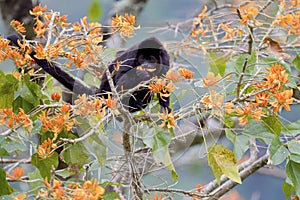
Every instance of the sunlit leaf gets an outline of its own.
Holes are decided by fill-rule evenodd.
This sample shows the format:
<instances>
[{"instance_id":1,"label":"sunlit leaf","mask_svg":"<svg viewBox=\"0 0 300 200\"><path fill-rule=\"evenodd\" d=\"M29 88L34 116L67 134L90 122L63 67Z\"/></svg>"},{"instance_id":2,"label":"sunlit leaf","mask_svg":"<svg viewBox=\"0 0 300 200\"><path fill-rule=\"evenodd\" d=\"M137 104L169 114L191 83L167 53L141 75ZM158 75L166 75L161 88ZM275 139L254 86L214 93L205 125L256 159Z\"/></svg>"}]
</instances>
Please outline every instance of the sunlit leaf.
<instances>
[{"instance_id":1,"label":"sunlit leaf","mask_svg":"<svg viewBox=\"0 0 300 200\"><path fill-rule=\"evenodd\" d=\"M270 144L275 136L275 135L271 133L269 129L264 122L255 120L251 120L245 127L242 133L242 134L250 136L261 140L267 144Z\"/></svg>"},{"instance_id":2,"label":"sunlit leaf","mask_svg":"<svg viewBox=\"0 0 300 200\"><path fill-rule=\"evenodd\" d=\"M35 135L36 134L40 133L42 126L42 122L38 119L34 121L33 124L33 128L31 130L30 135L31 137Z\"/></svg>"},{"instance_id":3,"label":"sunlit leaf","mask_svg":"<svg viewBox=\"0 0 300 200\"><path fill-rule=\"evenodd\" d=\"M296 68L299 72L300 70L300 56L298 55L296 55L292 62L292 63Z\"/></svg>"},{"instance_id":4,"label":"sunlit leaf","mask_svg":"<svg viewBox=\"0 0 300 200\"><path fill-rule=\"evenodd\" d=\"M286 174L289 179L290 179L293 184L295 191L298 196L300 196L300 169L300 163L297 163L291 160L290 159L286 165Z\"/></svg>"},{"instance_id":5,"label":"sunlit leaf","mask_svg":"<svg viewBox=\"0 0 300 200\"><path fill-rule=\"evenodd\" d=\"M107 138L106 138L102 135L100 135L97 131L95 135L94 133L90 138L89 142L91 145L93 149L99 163L102 167L104 165L107 157Z\"/></svg>"},{"instance_id":6,"label":"sunlit leaf","mask_svg":"<svg viewBox=\"0 0 300 200\"><path fill-rule=\"evenodd\" d=\"M2 168L0 168L0 187L1 185L0 190L0 196L5 195L6 195L10 194L16 191L15 189L10 186L6 179L6 173L4 169Z\"/></svg>"},{"instance_id":7,"label":"sunlit leaf","mask_svg":"<svg viewBox=\"0 0 300 200\"><path fill-rule=\"evenodd\" d=\"M153 128L148 130L150 131L146 133L154 136L152 137L147 137L143 140L146 145L152 148L153 157L157 163L163 163L172 173L172 177L174 182L176 182L178 178L178 176L176 172L172 161L170 155L169 150L168 148L172 138L172 133L163 129L157 128Z\"/></svg>"},{"instance_id":8,"label":"sunlit leaf","mask_svg":"<svg viewBox=\"0 0 300 200\"><path fill-rule=\"evenodd\" d=\"M31 189L34 189L42 186L45 184L41 181L39 181L39 179L42 180L43 178L40 173L38 169L34 170L36 171L30 172L28 173L28 177L30 181L31 179L30 185ZM32 190L36 193L39 191L37 190ZM31 181L33 180L38 180L36 181Z\"/></svg>"},{"instance_id":9,"label":"sunlit leaf","mask_svg":"<svg viewBox=\"0 0 300 200\"><path fill-rule=\"evenodd\" d=\"M88 9L88 16L91 21L96 21L100 20L100 17L101 19L103 13L101 5L99 1L100 0L93 0L90 5Z\"/></svg>"},{"instance_id":10,"label":"sunlit leaf","mask_svg":"<svg viewBox=\"0 0 300 200\"><path fill-rule=\"evenodd\" d=\"M89 163L90 159L90 153L83 143L81 142L79 142L75 144L69 144L65 145L65 149L62 154L63 158L66 163L74 164L78 164L80 166L84 164Z\"/></svg>"},{"instance_id":11,"label":"sunlit leaf","mask_svg":"<svg viewBox=\"0 0 300 200\"><path fill-rule=\"evenodd\" d=\"M282 163L289 155L289 151L288 150L285 146L281 144L280 139L278 136L277 137L273 137L275 138L273 139L269 150L270 152L270 156L273 165L278 165Z\"/></svg>"},{"instance_id":12,"label":"sunlit leaf","mask_svg":"<svg viewBox=\"0 0 300 200\"><path fill-rule=\"evenodd\" d=\"M300 120L297 121L289 124L288 124L282 128L282 133L283 135L295 137L296 136L299 134L300 126Z\"/></svg>"},{"instance_id":13,"label":"sunlit leaf","mask_svg":"<svg viewBox=\"0 0 300 200\"><path fill-rule=\"evenodd\" d=\"M13 77L14 76L10 74L6 75L1 71L0 72L0 108L10 108L12 107L12 103L14 99L14 92L16 87L17 79Z\"/></svg>"},{"instance_id":14,"label":"sunlit leaf","mask_svg":"<svg viewBox=\"0 0 300 200\"><path fill-rule=\"evenodd\" d=\"M35 166L39 169L41 176L44 178L48 177L48 180L51 176L51 173L52 167L55 168L58 166L58 155L55 151L52 156L45 159L43 159L39 158L38 154L36 153L32 155L31 160L31 164Z\"/></svg>"},{"instance_id":15,"label":"sunlit leaf","mask_svg":"<svg viewBox=\"0 0 300 200\"><path fill-rule=\"evenodd\" d=\"M209 53L210 62L209 63L210 67L209 71L214 73L215 75L220 74L222 76L226 75L225 74L226 67L226 63L228 59L229 58L224 57L220 57L218 54L214 53Z\"/></svg>"},{"instance_id":16,"label":"sunlit leaf","mask_svg":"<svg viewBox=\"0 0 300 200\"><path fill-rule=\"evenodd\" d=\"M265 123L265 125L269 130L272 134L273 133L277 135L280 135L281 131L282 125L280 121L280 120L277 115L269 115L271 116L263 117L262 118L262 119Z\"/></svg>"},{"instance_id":17,"label":"sunlit leaf","mask_svg":"<svg viewBox=\"0 0 300 200\"><path fill-rule=\"evenodd\" d=\"M294 187L290 184L285 181L282 186L282 191L283 189L284 195L286 200L289 199L292 194L294 190Z\"/></svg>"},{"instance_id":18,"label":"sunlit leaf","mask_svg":"<svg viewBox=\"0 0 300 200\"><path fill-rule=\"evenodd\" d=\"M100 83L100 79L96 79L98 78L94 75L90 73L85 73L84 78L84 82L89 85L95 87L99 87Z\"/></svg>"},{"instance_id":19,"label":"sunlit leaf","mask_svg":"<svg viewBox=\"0 0 300 200\"><path fill-rule=\"evenodd\" d=\"M238 160L242 158L242 157L249 147L249 137L245 136L246 135L238 134L234 133L231 129L225 129L226 137L233 143L234 147L234 152Z\"/></svg>"},{"instance_id":20,"label":"sunlit leaf","mask_svg":"<svg viewBox=\"0 0 300 200\"><path fill-rule=\"evenodd\" d=\"M103 195L103 199L108 200L112 200L119 199L120 198L118 194L115 192L108 192L110 193L106 193Z\"/></svg>"},{"instance_id":21,"label":"sunlit leaf","mask_svg":"<svg viewBox=\"0 0 300 200\"><path fill-rule=\"evenodd\" d=\"M236 159L233 152L227 149L222 145L212 145L208 150L208 163L212 170L216 179L217 179L218 184L220 184L220 180L222 173L231 180L241 184L242 181L238 172L238 168L236 163Z\"/></svg>"}]
</instances>

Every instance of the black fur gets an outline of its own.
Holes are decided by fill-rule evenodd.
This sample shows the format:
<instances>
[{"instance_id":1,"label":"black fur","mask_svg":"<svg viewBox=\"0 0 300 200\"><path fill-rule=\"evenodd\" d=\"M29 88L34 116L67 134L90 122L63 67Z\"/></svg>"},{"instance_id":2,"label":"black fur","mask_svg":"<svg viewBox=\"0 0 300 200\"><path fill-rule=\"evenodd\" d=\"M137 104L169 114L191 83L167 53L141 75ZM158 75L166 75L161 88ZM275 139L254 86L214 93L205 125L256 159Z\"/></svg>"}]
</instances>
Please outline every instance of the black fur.
<instances>
[{"instance_id":1,"label":"black fur","mask_svg":"<svg viewBox=\"0 0 300 200\"><path fill-rule=\"evenodd\" d=\"M149 38L144 40L125 51L115 59L115 60L108 68L113 80L114 85L119 93L125 93L126 91L135 87L142 82L150 79L156 76L160 77L165 74L169 69L169 55L157 38ZM108 79L104 71L99 89L95 90L86 86L68 74L59 67L45 59L38 59L33 56L37 53L33 51L30 55L35 61L40 66L48 73L56 79L67 88L77 94L96 94L106 98L111 91ZM142 109L146 107L152 99L153 95L147 87L140 87L131 94L122 98L122 103L131 113ZM161 99L159 96L159 102L163 109L169 109L169 98ZM15 35L10 35L7 39L11 41L14 45L18 46L19 37ZM117 70L116 65L117 61L121 63L120 67Z\"/></svg>"}]
</instances>

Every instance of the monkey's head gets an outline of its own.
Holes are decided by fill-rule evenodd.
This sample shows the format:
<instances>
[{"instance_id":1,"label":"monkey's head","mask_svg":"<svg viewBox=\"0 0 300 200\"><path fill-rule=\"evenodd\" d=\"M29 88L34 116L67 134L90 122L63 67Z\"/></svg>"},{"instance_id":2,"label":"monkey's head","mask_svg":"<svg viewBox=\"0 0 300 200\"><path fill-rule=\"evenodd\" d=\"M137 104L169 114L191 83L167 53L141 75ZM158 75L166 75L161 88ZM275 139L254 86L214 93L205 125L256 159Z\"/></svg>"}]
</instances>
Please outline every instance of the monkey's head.
<instances>
[{"instance_id":1,"label":"monkey's head","mask_svg":"<svg viewBox=\"0 0 300 200\"><path fill-rule=\"evenodd\" d=\"M166 73L169 67L169 58L168 54L164 48L160 41L155 38L152 37L147 39L143 41L137 46L136 55L136 62L137 70L143 70L154 76L154 75L158 75L159 76Z\"/></svg>"}]
</instances>

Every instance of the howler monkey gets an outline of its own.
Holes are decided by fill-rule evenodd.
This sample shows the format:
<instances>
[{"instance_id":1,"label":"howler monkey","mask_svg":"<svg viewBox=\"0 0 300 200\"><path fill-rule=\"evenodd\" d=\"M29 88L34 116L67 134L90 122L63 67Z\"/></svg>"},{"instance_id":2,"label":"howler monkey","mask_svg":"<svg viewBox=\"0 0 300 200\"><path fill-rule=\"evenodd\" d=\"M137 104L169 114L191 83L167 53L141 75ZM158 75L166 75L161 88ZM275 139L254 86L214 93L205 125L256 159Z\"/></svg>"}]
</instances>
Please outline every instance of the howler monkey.
<instances>
[{"instance_id":1,"label":"howler monkey","mask_svg":"<svg viewBox=\"0 0 300 200\"><path fill-rule=\"evenodd\" d=\"M123 52L109 65L108 69L111 75L115 87L118 92L125 94L127 90L131 89L143 82L149 80L155 76L159 77L166 74L169 69L169 55L158 39L152 37L144 40ZM109 93L112 91L105 71L103 74L100 87L96 90L86 86L82 83L71 76L53 63L45 59L38 59L33 55L37 54L33 50L30 55L40 67L41 67L48 73L56 79L67 88L77 94L95 94L107 98ZM149 89L145 85L137 88L138 89L122 98L123 105L131 112L138 111L145 108L152 99L153 95ZM163 109L171 110L169 108L169 97L162 98L159 94L158 96L160 104ZM11 41L14 45L18 46L18 40L21 40L17 35L10 35L7 39ZM119 62L121 65L117 66Z\"/></svg>"}]
</instances>

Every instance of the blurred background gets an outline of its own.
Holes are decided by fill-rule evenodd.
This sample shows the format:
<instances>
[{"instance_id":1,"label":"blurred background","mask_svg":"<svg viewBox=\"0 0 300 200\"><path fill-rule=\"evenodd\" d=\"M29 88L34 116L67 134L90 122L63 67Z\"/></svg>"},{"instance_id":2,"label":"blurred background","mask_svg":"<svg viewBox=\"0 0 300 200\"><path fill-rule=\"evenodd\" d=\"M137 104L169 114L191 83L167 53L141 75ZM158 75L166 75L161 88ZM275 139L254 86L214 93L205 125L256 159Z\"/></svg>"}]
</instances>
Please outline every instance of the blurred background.
<instances>
[{"instance_id":1,"label":"blurred background","mask_svg":"<svg viewBox=\"0 0 300 200\"><path fill-rule=\"evenodd\" d=\"M151 31L160 27L165 27L168 23L173 24L187 20L197 16L205 4L212 4L213 1L191 0L149 0L137 19L137 24L141 25L141 29L136 31L136 35L132 38L128 39L124 42L123 47L128 47L145 37L155 36L159 38L163 41L170 41L179 40L173 32L166 32L148 33ZM232 194L227 196L227 200L265 200L274 199L278 200L285 199L281 188L285 175L280 170L270 174L266 175L262 169L260 171L249 177L240 185L233 189L238 192L232 192ZM186 189L194 189L197 184L204 185L213 179L211 170L207 167L207 163L202 161L206 159L201 159L200 150L201 146L194 146L189 153L183 154L175 163L175 167L179 176L179 181L173 188ZM42 6L47 5L47 9L57 11L63 15L67 15L69 22L74 22L79 21L81 17L88 16L95 6L99 13L99 20L102 24L106 24L107 19L112 8L114 1L109 0L39 0ZM157 177L163 177L171 182L170 175L168 171L163 170L157 173ZM0 20L0 35L7 35L7 29L3 20ZM13 68L9 66L13 64L5 62L0 65L1 70L8 71ZM291 121L295 121L295 115L287 115L284 113L284 117ZM157 180L153 177L147 177L148 181L154 182ZM203 72L199 69L200 73L206 74L207 69L203 67ZM238 0L226 1L232 3L238 3ZM230 145L228 140L224 141L226 146ZM202 55L199 55L199 60L201 60ZM295 114L298 112L295 109ZM218 0L218 3L222 2Z\"/></svg>"}]
</instances>

